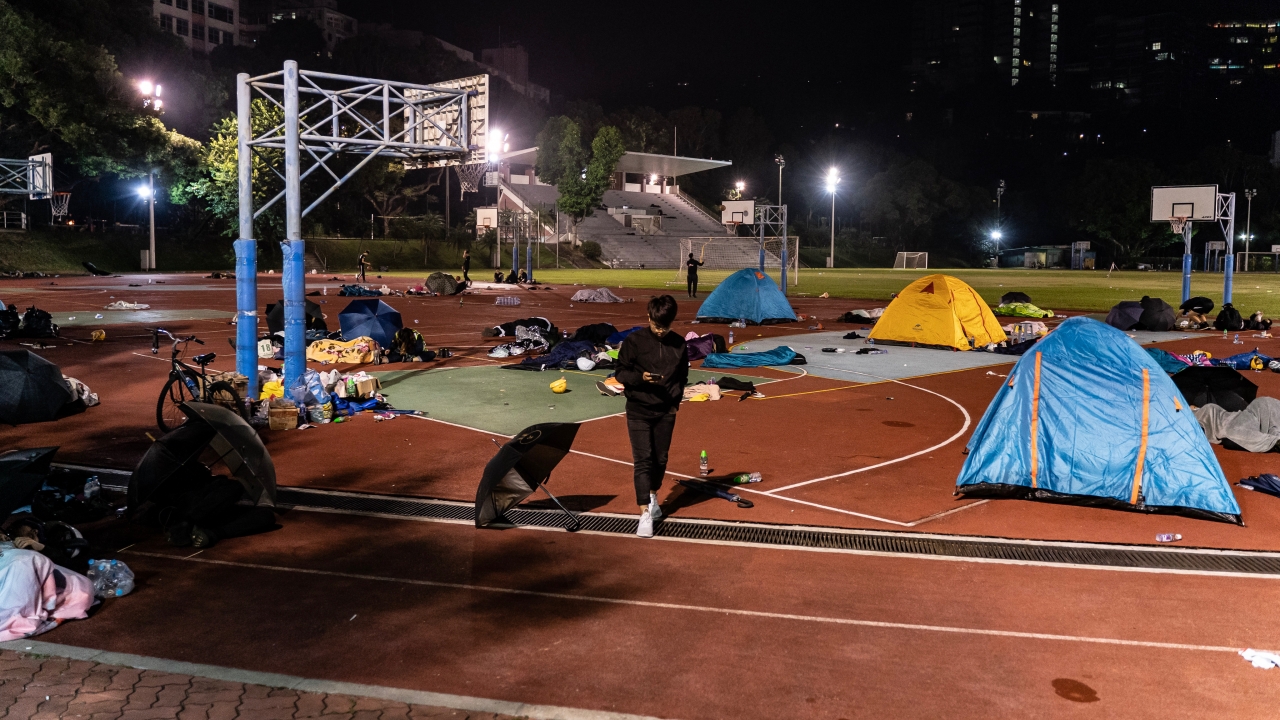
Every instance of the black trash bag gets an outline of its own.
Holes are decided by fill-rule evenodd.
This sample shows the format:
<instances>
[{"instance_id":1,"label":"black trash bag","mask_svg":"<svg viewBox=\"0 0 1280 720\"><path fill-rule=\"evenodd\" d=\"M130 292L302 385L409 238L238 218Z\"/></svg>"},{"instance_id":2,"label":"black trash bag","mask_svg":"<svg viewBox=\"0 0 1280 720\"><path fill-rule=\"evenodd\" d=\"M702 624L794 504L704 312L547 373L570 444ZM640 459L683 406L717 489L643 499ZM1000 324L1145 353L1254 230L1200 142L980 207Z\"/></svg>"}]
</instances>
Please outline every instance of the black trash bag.
<instances>
[{"instance_id":1,"label":"black trash bag","mask_svg":"<svg viewBox=\"0 0 1280 720\"><path fill-rule=\"evenodd\" d=\"M1230 303L1224 303L1214 322L1214 329L1222 331L1241 331L1244 327L1244 321L1238 310Z\"/></svg>"},{"instance_id":2,"label":"black trash bag","mask_svg":"<svg viewBox=\"0 0 1280 720\"><path fill-rule=\"evenodd\" d=\"M99 269L92 263L88 261L83 261L82 265L92 276L111 276L113 273Z\"/></svg>"},{"instance_id":3,"label":"black trash bag","mask_svg":"<svg viewBox=\"0 0 1280 720\"><path fill-rule=\"evenodd\" d=\"M32 306L27 309L23 316L18 336L29 338L51 338L59 336L59 327L52 322L52 316L48 312Z\"/></svg>"},{"instance_id":4,"label":"black trash bag","mask_svg":"<svg viewBox=\"0 0 1280 720\"><path fill-rule=\"evenodd\" d=\"M17 335L20 328L21 322L21 317L14 305L10 304L6 308L0 309L0 339Z\"/></svg>"}]
</instances>

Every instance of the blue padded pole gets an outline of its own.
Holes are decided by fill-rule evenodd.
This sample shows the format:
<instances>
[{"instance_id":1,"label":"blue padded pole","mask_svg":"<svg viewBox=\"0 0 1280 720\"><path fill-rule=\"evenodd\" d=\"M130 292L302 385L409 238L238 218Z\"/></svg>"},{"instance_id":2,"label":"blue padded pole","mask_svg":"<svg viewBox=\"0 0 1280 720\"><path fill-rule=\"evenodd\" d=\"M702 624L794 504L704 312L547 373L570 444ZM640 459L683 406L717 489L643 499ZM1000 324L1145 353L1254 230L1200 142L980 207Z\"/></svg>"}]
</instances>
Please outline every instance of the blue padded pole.
<instances>
[{"instance_id":1,"label":"blue padded pole","mask_svg":"<svg viewBox=\"0 0 1280 720\"><path fill-rule=\"evenodd\" d=\"M1225 256L1224 263L1224 280L1223 303L1232 303L1233 287L1234 253L1230 253Z\"/></svg>"},{"instance_id":2,"label":"blue padded pole","mask_svg":"<svg viewBox=\"0 0 1280 720\"><path fill-rule=\"evenodd\" d=\"M249 144L252 137L249 74L242 73L237 76L238 138L238 178L240 238L233 243L236 259L236 298L237 302L236 353L236 372L248 378L248 399L256 399L258 393L257 350L256 242L253 238L252 159Z\"/></svg>"},{"instance_id":3,"label":"blue padded pole","mask_svg":"<svg viewBox=\"0 0 1280 720\"><path fill-rule=\"evenodd\" d=\"M1190 299L1191 287L1192 263L1193 262L1192 253L1184 253L1182 267L1183 274L1182 283L1182 299L1183 303Z\"/></svg>"},{"instance_id":4,"label":"blue padded pole","mask_svg":"<svg viewBox=\"0 0 1280 720\"><path fill-rule=\"evenodd\" d=\"M284 61L284 101L286 240L281 243L283 260L282 273L285 319L284 369L286 394L290 394L302 381L305 370L305 287L304 264L305 244L301 237L301 216L299 121L299 73L296 61Z\"/></svg>"}]
</instances>

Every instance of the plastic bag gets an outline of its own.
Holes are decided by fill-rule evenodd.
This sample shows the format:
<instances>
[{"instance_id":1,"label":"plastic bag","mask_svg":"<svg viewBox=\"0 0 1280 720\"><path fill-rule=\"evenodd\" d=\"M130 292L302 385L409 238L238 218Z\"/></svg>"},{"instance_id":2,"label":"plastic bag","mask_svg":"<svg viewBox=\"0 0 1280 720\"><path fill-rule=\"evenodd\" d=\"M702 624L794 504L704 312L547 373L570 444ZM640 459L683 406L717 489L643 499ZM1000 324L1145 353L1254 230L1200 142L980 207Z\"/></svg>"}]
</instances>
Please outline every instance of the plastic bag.
<instances>
[{"instance_id":1,"label":"plastic bag","mask_svg":"<svg viewBox=\"0 0 1280 720\"><path fill-rule=\"evenodd\" d=\"M93 584L95 596L100 598L119 597L129 594L134 588L135 581L133 572L122 562L114 560L90 560L87 576Z\"/></svg>"},{"instance_id":2,"label":"plastic bag","mask_svg":"<svg viewBox=\"0 0 1280 720\"><path fill-rule=\"evenodd\" d=\"M275 398L284 398L284 391L282 383L278 381L263 383L259 400L267 400Z\"/></svg>"}]
</instances>

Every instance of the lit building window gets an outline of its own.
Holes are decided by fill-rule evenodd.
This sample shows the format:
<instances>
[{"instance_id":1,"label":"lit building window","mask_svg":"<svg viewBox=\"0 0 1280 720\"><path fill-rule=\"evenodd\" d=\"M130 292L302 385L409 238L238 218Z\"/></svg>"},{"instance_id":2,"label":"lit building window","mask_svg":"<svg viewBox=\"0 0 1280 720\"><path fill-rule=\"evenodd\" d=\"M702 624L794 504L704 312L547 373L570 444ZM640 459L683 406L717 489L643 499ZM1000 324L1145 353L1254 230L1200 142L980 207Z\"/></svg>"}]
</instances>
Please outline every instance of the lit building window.
<instances>
[{"instance_id":1,"label":"lit building window","mask_svg":"<svg viewBox=\"0 0 1280 720\"><path fill-rule=\"evenodd\" d=\"M1002 56L994 56L994 61L996 64L1000 64L1004 61L1003 60Z\"/></svg>"},{"instance_id":2,"label":"lit building window","mask_svg":"<svg viewBox=\"0 0 1280 720\"><path fill-rule=\"evenodd\" d=\"M1161 50L1162 48L1162 43L1160 42L1154 42L1151 46L1152 51L1153 50Z\"/></svg>"},{"instance_id":3,"label":"lit building window","mask_svg":"<svg viewBox=\"0 0 1280 720\"><path fill-rule=\"evenodd\" d=\"M1015 37L1020 37L1020 28L1018 27L1014 27L1013 30L1013 34Z\"/></svg>"}]
</instances>

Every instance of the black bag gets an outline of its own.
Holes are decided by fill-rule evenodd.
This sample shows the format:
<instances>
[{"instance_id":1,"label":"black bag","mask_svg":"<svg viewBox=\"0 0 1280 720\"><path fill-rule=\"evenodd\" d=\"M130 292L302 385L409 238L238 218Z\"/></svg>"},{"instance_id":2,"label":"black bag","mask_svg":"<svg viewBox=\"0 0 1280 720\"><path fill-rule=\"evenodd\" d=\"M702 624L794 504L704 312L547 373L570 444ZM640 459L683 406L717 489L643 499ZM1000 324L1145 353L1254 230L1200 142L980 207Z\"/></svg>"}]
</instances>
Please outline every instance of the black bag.
<instances>
[{"instance_id":1,"label":"black bag","mask_svg":"<svg viewBox=\"0 0 1280 720\"><path fill-rule=\"evenodd\" d=\"M52 322L52 317L48 312L32 306L27 309L23 316L21 328L18 335L22 337L33 338L48 338L57 337L59 333L58 326Z\"/></svg>"},{"instance_id":2,"label":"black bag","mask_svg":"<svg viewBox=\"0 0 1280 720\"><path fill-rule=\"evenodd\" d=\"M1244 327L1244 321L1238 310L1235 309L1231 303L1224 303L1214 322L1214 329L1224 331L1241 331Z\"/></svg>"},{"instance_id":3,"label":"black bag","mask_svg":"<svg viewBox=\"0 0 1280 720\"><path fill-rule=\"evenodd\" d=\"M15 306L11 304L6 308L0 310L0 338L14 336L18 333L21 322L21 317L18 313Z\"/></svg>"}]
</instances>

